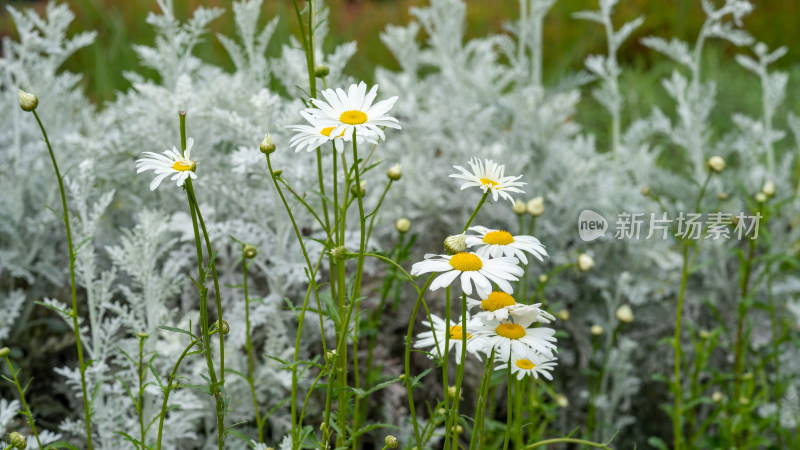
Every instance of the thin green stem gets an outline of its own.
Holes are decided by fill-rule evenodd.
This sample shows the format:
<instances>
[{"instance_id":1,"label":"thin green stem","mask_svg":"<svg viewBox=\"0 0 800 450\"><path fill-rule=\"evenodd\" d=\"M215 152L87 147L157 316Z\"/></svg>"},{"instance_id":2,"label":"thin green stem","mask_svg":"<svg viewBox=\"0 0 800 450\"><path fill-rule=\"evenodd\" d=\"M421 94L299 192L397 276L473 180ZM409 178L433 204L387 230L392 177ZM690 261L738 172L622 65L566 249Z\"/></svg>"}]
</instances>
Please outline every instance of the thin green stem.
<instances>
[{"instance_id":1,"label":"thin green stem","mask_svg":"<svg viewBox=\"0 0 800 450\"><path fill-rule=\"evenodd\" d=\"M467 313L466 294L462 293L462 314L461 318L462 330L461 338L462 342L462 349L460 361L458 363L456 375L455 395L453 401L452 414L455 418L454 425L457 428L459 419L459 405L464 372L467 349L467 337L469 332L467 328ZM454 439L453 446L454 450L458 448L458 440Z\"/></svg>"},{"instance_id":2,"label":"thin green stem","mask_svg":"<svg viewBox=\"0 0 800 450\"><path fill-rule=\"evenodd\" d=\"M507 418L503 449L503 450L507 450L512 432L513 424L513 395L512 387L513 389L513 377L511 369L511 357L509 356L507 364Z\"/></svg>"},{"instance_id":3,"label":"thin green stem","mask_svg":"<svg viewBox=\"0 0 800 450\"><path fill-rule=\"evenodd\" d=\"M381 195L377 204L375 208L370 215L370 224L368 228L366 240L368 243L372 232L376 216L378 211L382 205L382 203L391 186L392 186L393 180L390 179Z\"/></svg>"},{"instance_id":4,"label":"thin green stem","mask_svg":"<svg viewBox=\"0 0 800 450\"><path fill-rule=\"evenodd\" d=\"M179 367L181 363L188 353L191 348L199 343L199 340L194 340L184 350L175 364L168 380L168 382L165 388L164 397L160 414L157 438L157 450L161 450L163 426L167 410L168 399Z\"/></svg>"},{"instance_id":5,"label":"thin green stem","mask_svg":"<svg viewBox=\"0 0 800 450\"><path fill-rule=\"evenodd\" d=\"M449 357L449 347L451 335L451 324L450 320L451 314L451 306L450 302L451 288L449 284L446 288L445 313L444 348L444 354L442 364L442 383L445 414L445 436L444 449L449 448L450 437L453 433L452 418L450 408L451 399L449 397L449 379L448 375Z\"/></svg>"},{"instance_id":6,"label":"thin green stem","mask_svg":"<svg viewBox=\"0 0 800 450\"><path fill-rule=\"evenodd\" d=\"M84 359L78 316L76 287L75 276L75 262L76 256L73 244L65 191L63 183L63 179L60 173L53 150L45 129L37 113L34 109L32 112L40 128L48 149L59 186L60 195L62 203L63 217L66 231L68 247L72 306L70 313L73 324L73 329L75 337L79 363L79 369L81 381L82 396L84 407L84 415L87 440L87 446L89 450L93 450L91 426L91 412L87 390L85 373L87 368Z\"/></svg>"},{"instance_id":7,"label":"thin green stem","mask_svg":"<svg viewBox=\"0 0 800 450\"><path fill-rule=\"evenodd\" d=\"M515 449L520 450L523 444L522 421L522 407L523 399L527 390L526 389L528 378L524 378L520 381L514 380L517 393L514 398L514 413Z\"/></svg>"},{"instance_id":8,"label":"thin green stem","mask_svg":"<svg viewBox=\"0 0 800 450\"><path fill-rule=\"evenodd\" d=\"M579 439L569 438L558 438L554 439L550 439L541 441L524 447L525 450L533 449L534 448L549 445L561 443L571 443L589 446L591 447L612 450L607 443L605 444Z\"/></svg>"},{"instance_id":9,"label":"thin green stem","mask_svg":"<svg viewBox=\"0 0 800 450\"><path fill-rule=\"evenodd\" d=\"M27 418L27 423L31 428L38 445L41 450L43 447L38 432L35 426L35 421L25 398L25 393L18 380L18 372L14 368L7 354L6 353L5 358L8 367L12 375L15 387L17 388L24 410L24 414Z\"/></svg>"},{"instance_id":10,"label":"thin green stem","mask_svg":"<svg viewBox=\"0 0 800 450\"><path fill-rule=\"evenodd\" d=\"M144 366L143 361L145 336L139 335L138 374L138 382L137 407L138 418L140 429L140 440L143 450L146 448L144 423L143 418L143 392Z\"/></svg>"},{"instance_id":11,"label":"thin green stem","mask_svg":"<svg viewBox=\"0 0 800 450\"><path fill-rule=\"evenodd\" d=\"M491 191L487 190L484 194L471 215L468 220L461 233L465 233L488 197Z\"/></svg>"},{"instance_id":12,"label":"thin green stem","mask_svg":"<svg viewBox=\"0 0 800 450\"><path fill-rule=\"evenodd\" d=\"M424 293L432 282L436 273L430 275L424 286L419 290L418 298L412 311L405 340L404 365L405 369L404 376L409 403L409 408L411 415L411 419L414 431L416 446L419 450L423 448L420 436L418 420L417 419L413 397L413 386L411 378L410 364L411 338L418 311L420 306L424 300Z\"/></svg>"},{"instance_id":13,"label":"thin green stem","mask_svg":"<svg viewBox=\"0 0 800 450\"><path fill-rule=\"evenodd\" d=\"M495 359L496 349L492 348L491 356L486 360L479 390L479 395L476 407L476 416L474 422L474 428L471 436L469 450L471 450L475 444L479 449L483 447L484 420L485 415L486 403L489 396L488 390L490 386L492 365Z\"/></svg>"},{"instance_id":14,"label":"thin green stem","mask_svg":"<svg viewBox=\"0 0 800 450\"><path fill-rule=\"evenodd\" d=\"M251 335L251 325L249 317L249 299L247 274L248 270L247 260L244 254L242 258L243 280L243 286L245 305L245 318L246 328L245 339L246 337L245 347L248 358L248 382L250 386L253 402L255 416L258 434L258 442L263 443L263 429L259 411L254 379L254 362Z\"/></svg>"}]
</instances>

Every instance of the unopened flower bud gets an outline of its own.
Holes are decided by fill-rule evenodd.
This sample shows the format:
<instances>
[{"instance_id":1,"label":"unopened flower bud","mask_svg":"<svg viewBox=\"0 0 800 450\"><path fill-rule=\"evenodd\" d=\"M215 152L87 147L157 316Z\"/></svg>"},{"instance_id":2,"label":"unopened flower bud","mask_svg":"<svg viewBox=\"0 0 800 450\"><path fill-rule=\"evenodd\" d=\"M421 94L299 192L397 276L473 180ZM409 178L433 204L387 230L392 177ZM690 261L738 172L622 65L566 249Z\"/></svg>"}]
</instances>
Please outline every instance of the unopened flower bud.
<instances>
[{"instance_id":1,"label":"unopened flower bud","mask_svg":"<svg viewBox=\"0 0 800 450\"><path fill-rule=\"evenodd\" d=\"M411 224L411 222L406 218L401 218L396 221L395 225L396 229L399 233L405 233L409 231Z\"/></svg>"},{"instance_id":2,"label":"unopened flower bud","mask_svg":"<svg viewBox=\"0 0 800 450\"><path fill-rule=\"evenodd\" d=\"M717 194L717 198L720 200L725 200L729 197L727 193L723 192L718 192Z\"/></svg>"},{"instance_id":3,"label":"unopened flower bud","mask_svg":"<svg viewBox=\"0 0 800 450\"><path fill-rule=\"evenodd\" d=\"M750 403L750 399L746 397L742 396L739 399L739 403L743 405L747 405Z\"/></svg>"},{"instance_id":4,"label":"unopened flower bud","mask_svg":"<svg viewBox=\"0 0 800 450\"><path fill-rule=\"evenodd\" d=\"M454 433L459 434L463 433L463 426L459 424L454 426L453 427L452 429Z\"/></svg>"},{"instance_id":5,"label":"unopened flower bud","mask_svg":"<svg viewBox=\"0 0 800 450\"><path fill-rule=\"evenodd\" d=\"M711 398L713 402L718 403L722 401L723 399L723 395L720 391L716 391L712 394Z\"/></svg>"},{"instance_id":6,"label":"unopened flower bud","mask_svg":"<svg viewBox=\"0 0 800 450\"><path fill-rule=\"evenodd\" d=\"M544 274L541 274L538 278L539 282L542 284L546 283L547 282L549 278L548 275Z\"/></svg>"},{"instance_id":7,"label":"unopened flower bud","mask_svg":"<svg viewBox=\"0 0 800 450\"><path fill-rule=\"evenodd\" d=\"M592 335L597 336L602 335L604 331L602 326L595 324L590 328L590 332Z\"/></svg>"},{"instance_id":8,"label":"unopened flower bud","mask_svg":"<svg viewBox=\"0 0 800 450\"><path fill-rule=\"evenodd\" d=\"M396 437L391 435L387 435L384 441L386 449L387 448L394 449L398 447L399 446L399 442L397 438Z\"/></svg>"},{"instance_id":9,"label":"unopened flower bud","mask_svg":"<svg viewBox=\"0 0 800 450\"><path fill-rule=\"evenodd\" d=\"M544 204L543 197L537 196L527 202L526 209L527 207L527 212L533 216L539 216L544 213L546 208Z\"/></svg>"},{"instance_id":10,"label":"unopened flower bud","mask_svg":"<svg viewBox=\"0 0 800 450\"><path fill-rule=\"evenodd\" d=\"M757 203L762 203L766 202L768 198L766 194L762 192L758 192L754 197Z\"/></svg>"},{"instance_id":11,"label":"unopened flower bud","mask_svg":"<svg viewBox=\"0 0 800 450\"><path fill-rule=\"evenodd\" d=\"M634 316L632 310L628 304L625 304L618 309L617 308L616 315L617 319L621 322L626 323L630 323L634 321Z\"/></svg>"},{"instance_id":12,"label":"unopened flower bud","mask_svg":"<svg viewBox=\"0 0 800 450\"><path fill-rule=\"evenodd\" d=\"M569 404L567 397L562 394L558 394L555 396L555 400L558 405L559 406L563 408L567 407Z\"/></svg>"},{"instance_id":13,"label":"unopened flower bud","mask_svg":"<svg viewBox=\"0 0 800 450\"><path fill-rule=\"evenodd\" d=\"M723 171L726 167L726 163L724 159L720 156L712 156L707 162L708 167L714 171L718 173Z\"/></svg>"},{"instance_id":14,"label":"unopened flower bud","mask_svg":"<svg viewBox=\"0 0 800 450\"><path fill-rule=\"evenodd\" d=\"M278 178L282 176L283 170L281 169L277 169L273 171L272 174L274 178Z\"/></svg>"},{"instance_id":15,"label":"unopened flower bud","mask_svg":"<svg viewBox=\"0 0 800 450\"><path fill-rule=\"evenodd\" d=\"M395 164L395 165L388 169L386 174L389 179L393 181L397 181L401 179L402 175L402 166L399 164Z\"/></svg>"},{"instance_id":16,"label":"unopened flower bud","mask_svg":"<svg viewBox=\"0 0 800 450\"><path fill-rule=\"evenodd\" d=\"M700 338L706 340L710 338L711 337L711 333L709 331L705 330L700 330L699 333L698 332Z\"/></svg>"},{"instance_id":17,"label":"unopened flower bud","mask_svg":"<svg viewBox=\"0 0 800 450\"><path fill-rule=\"evenodd\" d=\"M448 394L450 398L455 398L456 394L456 386L449 386L448 389Z\"/></svg>"},{"instance_id":18,"label":"unopened flower bud","mask_svg":"<svg viewBox=\"0 0 800 450\"><path fill-rule=\"evenodd\" d=\"M24 436L17 432L13 432L9 434L9 443L12 448L20 449L21 450L26 448L27 446L26 440Z\"/></svg>"},{"instance_id":19,"label":"unopened flower bud","mask_svg":"<svg viewBox=\"0 0 800 450\"><path fill-rule=\"evenodd\" d=\"M18 89L19 100L21 109L28 112L34 111L38 105L38 98L33 94Z\"/></svg>"},{"instance_id":20,"label":"unopened flower bud","mask_svg":"<svg viewBox=\"0 0 800 450\"><path fill-rule=\"evenodd\" d=\"M336 358L337 354L337 350L328 350L326 353L325 358L327 363L330 364L334 362Z\"/></svg>"},{"instance_id":21,"label":"unopened flower bud","mask_svg":"<svg viewBox=\"0 0 800 450\"><path fill-rule=\"evenodd\" d=\"M776 191L776 187L774 183L770 180L768 180L764 185L761 192L763 192L766 196L770 196L770 197L774 195Z\"/></svg>"},{"instance_id":22,"label":"unopened flower bud","mask_svg":"<svg viewBox=\"0 0 800 450\"><path fill-rule=\"evenodd\" d=\"M512 209L514 213L518 215L522 215L526 213L527 211L527 206L525 202L518 200L517 200L514 205Z\"/></svg>"},{"instance_id":23,"label":"unopened flower bud","mask_svg":"<svg viewBox=\"0 0 800 450\"><path fill-rule=\"evenodd\" d=\"M751 380L753 377L753 373L751 372L747 372L743 374L742 377L743 380Z\"/></svg>"},{"instance_id":24,"label":"unopened flower bud","mask_svg":"<svg viewBox=\"0 0 800 450\"><path fill-rule=\"evenodd\" d=\"M271 154L276 150L276 146L272 140L271 136L268 132L260 144L260 151L265 154Z\"/></svg>"},{"instance_id":25,"label":"unopened flower bud","mask_svg":"<svg viewBox=\"0 0 800 450\"><path fill-rule=\"evenodd\" d=\"M570 316L570 314L568 310L565 309L560 311L557 314L557 316L560 320L565 321L569 320Z\"/></svg>"},{"instance_id":26,"label":"unopened flower bud","mask_svg":"<svg viewBox=\"0 0 800 450\"><path fill-rule=\"evenodd\" d=\"M10 353L10 349L7 347L2 347L4 348L0 348L0 358L6 357Z\"/></svg>"},{"instance_id":27,"label":"unopened flower bud","mask_svg":"<svg viewBox=\"0 0 800 450\"><path fill-rule=\"evenodd\" d=\"M447 237L444 242L444 247L448 255L454 255L458 253L464 252L467 248L465 240L466 240L466 236L463 232L462 234L454 235Z\"/></svg>"},{"instance_id":28,"label":"unopened flower bud","mask_svg":"<svg viewBox=\"0 0 800 450\"><path fill-rule=\"evenodd\" d=\"M227 335L230 331L230 327L226 320L222 320L222 324L221 331L223 335ZM212 324L212 331L218 331L219 329L219 324L220 320L216 321Z\"/></svg>"},{"instance_id":29,"label":"unopened flower bud","mask_svg":"<svg viewBox=\"0 0 800 450\"><path fill-rule=\"evenodd\" d=\"M354 183L351 187L350 191L353 196L358 197L362 197L365 195L366 191L366 182L365 180L360 182L360 185L355 185Z\"/></svg>"},{"instance_id":30,"label":"unopened flower bud","mask_svg":"<svg viewBox=\"0 0 800 450\"><path fill-rule=\"evenodd\" d=\"M328 66L323 64L320 64L315 67L315 77L319 78L323 78L330 74L330 70Z\"/></svg>"},{"instance_id":31,"label":"unopened flower bud","mask_svg":"<svg viewBox=\"0 0 800 450\"><path fill-rule=\"evenodd\" d=\"M648 196L651 192L651 188L648 186L646 185L641 188L641 194L644 196Z\"/></svg>"},{"instance_id":32,"label":"unopened flower bud","mask_svg":"<svg viewBox=\"0 0 800 450\"><path fill-rule=\"evenodd\" d=\"M595 264L594 260L588 255L582 252L578 257L577 262L578 269L581 271L586 272L593 268Z\"/></svg>"},{"instance_id":33,"label":"unopened flower bud","mask_svg":"<svg viewBox=\"0 0 800 450\"><path fill-rule=\"evenodd\" d=\"M244 258L248 259L252 259L256 257L257 255L257 250L254 246L250 245L246 245L243 249L243 253Z\"/></svg>"},{"instance_id":34,"label":"unopened flower bud","mask_svg":"<svg viewBox=\"0 0 800 450\"><path fill-rule=\"evenodd\" d=\"M137 336L142 339L147 339L149 336L149 334L145 332L139 332L138 331Z\"/></svg>"},{"instance_id":35,"label":"unopened flower bud","mask_svg":"<svg viewBox=\"0 0 800 450\"><path fill-rule=\"evenodd\" d=\"M331 254L335 260L340 261L347 259L348 255L348 253L347 249L343 246L338 246L340 247L336 247L331 250Z\"/></svg>"}]
</instances>

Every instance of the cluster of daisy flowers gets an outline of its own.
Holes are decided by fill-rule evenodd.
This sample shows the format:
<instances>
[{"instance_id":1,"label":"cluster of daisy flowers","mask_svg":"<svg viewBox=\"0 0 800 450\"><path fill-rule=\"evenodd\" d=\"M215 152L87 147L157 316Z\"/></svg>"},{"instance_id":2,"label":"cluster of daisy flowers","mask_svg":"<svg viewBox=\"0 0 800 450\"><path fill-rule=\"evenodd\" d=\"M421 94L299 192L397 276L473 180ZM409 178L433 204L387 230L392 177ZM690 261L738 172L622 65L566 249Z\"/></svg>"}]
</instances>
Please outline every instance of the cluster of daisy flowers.
<instances>
[{"instance_id":1,"label":"cluster of daisy flowers","mask_svg":"<svg viewBox=\"0 0 800 450\"><path fill-rule=\"evenodd\" d=\"M517 302L513 295L512 282L516 282L525 273L520 264L528 264L526 252L542 262L547 253L544 246L535 237L522 235L516 236L506 231L473 226L464 233L447 238L444 244L448 254L426 254L424 260L413 265L411 274L438 273L429 288L435 290L449 286L458 279L467 300L468 309L479 310L473 315L466 311L461 321L453 324L431 313L431 320L422 323L430 329L417 335L415 347L429 349L430 357L443 357L446 352L454 351L457 362L461 362L466 332L466 352L479 360L494 355L498 369L509 368L520 380L526 376L543 377L552 380L551 372L556 364L555 330L541 325L556 320L538 304L529 305ZM523 192L517 187L525 184L517 181L520 177L504 177L504 167L489 160L480 161L474 157L470 162L472 173L459 166L455 166L461 173L450 176L467 180L460 188L475 187L481 188L487 197L491 192L494 201L500 196L514 203L509 192Z\"/></svg>"}]
</instances>

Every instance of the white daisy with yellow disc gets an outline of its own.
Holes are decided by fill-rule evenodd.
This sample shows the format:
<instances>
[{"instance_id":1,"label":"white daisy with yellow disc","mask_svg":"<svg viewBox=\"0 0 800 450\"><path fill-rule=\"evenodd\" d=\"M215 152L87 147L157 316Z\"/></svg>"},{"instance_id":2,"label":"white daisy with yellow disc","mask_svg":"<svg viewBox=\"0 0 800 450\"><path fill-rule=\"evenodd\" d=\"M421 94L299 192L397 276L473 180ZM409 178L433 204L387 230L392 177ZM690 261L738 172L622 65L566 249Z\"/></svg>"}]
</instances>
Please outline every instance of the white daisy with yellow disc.
<instances>
[{"instance_id":1,"label":"white daisy with yellow disc","mask_svg":"<svg viewBox=\"0 0 800 450\"><path fill-rule=\"evenodd\" d=\"M475 235L468 235L465 241L468 247L478 247L475 252L480 256L494 258L504 256L512 256L521 260L523 264L527 264L527 258L525 252L529 253L542 262L547 255L545 248L538 239L532 236L524 235L515 236L504 230L495 230L480 226L469 227L469 230L479 234Z\"/></svg>"},{"instance_id":2,"label":"white daisy with yellow disc","mask_svg":"<svg viewBox=\"0 0 800 450\"><path fill-rule=\"evenodd\" d=\"M500 291L493 291L486 297L481 300L477 300L470 297L467 298L467 306L471 309L478 307L482 310L476 314L477 318L488 320L505 321L511 317L514 322L527 321L532 317L532 322L548 323L556 319L553 316L540 308L541 304L528 305L517 303L514 297L507 293Z\"/></svg>"},{"instance_id":3,"label":"white daisy with yellow disc","mask_svg":"<svg viewBox=\"0 0 800 450\"><path fill-rule=\"evenodd\" d=\"M475 334L485 339L484 344L484 353L490 355L494 348L496 357L507 360L513 355L531 360L539 355L552 358L556 349L555 329L543 327L530 327L536 321L532 316L516 322L506 321L486 320L481 327L476 329Z\"/></svg>"},{"instance_id":4,"label":"white daisy with yellow disc","mask_svg":"<svg viewBox=\"0 0 800 450\"><path fill-rule=\"evenodd\" d=\"M289 144L297 153L303 149L309 152L315 150L322 145L327 142L339 139L347 141L352 140L352 135L346 135L344 131L337 135L332 133L337 126L294 125L286 126L296 132L290 139ZM361 135L357 134L357 138L359 143L367 142L375 144L378 142L377 137L369 134ZM303 110L300 114L308 121L313 124L313 118ZM339 153L343 152L344 146L341 145L336 148Z\"/></svg>"},{"instance_id":5,"label":"white daisy with yellow disc","mask_svg":"<svg viewBox=\"0 0 800 450\"><path fill-rule=\"evenodd\" d=\"M527 358L511 354L511 370L512 374L516 375L518 380L522 380L525 376L531 376L538 379L540 375L544 378L552 381L553 378L551 373L557 364L555 358L547 358L540 355L535 357ZM508 369L508 359L496 358L495 361L500 364L494 368L496 370Z\"/></svg>"},{"instance_id":6,"label":"white daisy with yellow disc","mask_svg":"<svg viewBox=\"0 0 800 450\"><path fill-rule=\"evenodd\" d=\"M464 332L466 332L467 346L467 352L480 360L480 352L483 346L479 337L469 332L470 329L476 328L479 324L471 320L469 314L467 316L467 330L464 330L463 322L447 324L445 320L434 314L431 314L432 323L428 321L422 321L423 325L431 329L417 334L417 340L414 344L415 348L429 349L430 357L436 357L443 358L445 353L445 346L446 336L449 332L449 352L455 351L455 359L457 363L460 363L462 357Z\"/></svg>"},{"instance_id":7,"label":"white daisy with yellow disc","mask_svg":"<svg viewBox=\"0 0 800 450\"><path fill-rule=\"evenodd\" d=\"M513 204L515 203L514 199L510 196L510 192L525 193L517 187L525 185L527 183L515 181L523 176L504 176L505 166L496 163L489 159L481 160L477 158L472 158L469 162L472 172L469 171L461 166L453 166L462 173L456 174L451 174L450 177L466 180L460 187L463 190L469 187L479 187L484 193L491 191L493 201L497 201L498 195L508 200Z\"/></svg>"},{"instance_id":8,"label":"white daisy with yellow disc","mask_svg":"<svg viewBox=\"0 0 800 450\"><path fill-rule=\"evenodd\" d=\"M177 186L182 186L188 178L196 179L197 175L195 174L196 164L191 158L191 152L194 142L193 138L188 138L186 149L182 155L175 146L172 150L167 150L160 154L152 152L144 152L145 157L136 161L137 174L149 170L153 170L156 176L152 181L150 185L151 191L156 189L164 179L170 176L172 181L176 181Z\"/></svg>"},{"instance_id":9,"label":"white daisy with yellow disc","mask_svg":"<svg viewBox=\"0 0 800 450\"><path fill-rule=\"evenodd\" d=\"M308 108L304 111L310 116L309 120L313 125L325 128L334 127L330 134L337 136L343 133L347 137L352 136L354 129L357 135L376 136L385 141L384 127L399 129L401 128L397 119L386 114L393 106L398 97L395 96L372 105L377 95L378 85L373 86L368 93L366 84L362 81L358 85L354 84L350 86L347 92L339 88L335 90L329 88L320 92L326 100L312 99L313 108Z\"/></svg>"},{"instance_id":10,"label":"white daisy with yellow disc","mask_svg":"<svg viewBox=\"0 0 800 450\"><path fill-rule=\"evenodd\" d=\"M524 270L517 265L519 260L513 257L506 257L490 259L481 257L474 253L461 252L454 255L445 255L425 254L425 260L413 264L410 275L418 275L431 272L442 272L439 276L433 280L430 287L432 291L448 286L460 277L462 291L468 295L473 293L472 284L474 283L478 297L486 297L493 290L492 283L496 284L503 292L512 293L513 289L509 281L517 281L519 276L523 276Z\"/></svg>"}]
</instances>

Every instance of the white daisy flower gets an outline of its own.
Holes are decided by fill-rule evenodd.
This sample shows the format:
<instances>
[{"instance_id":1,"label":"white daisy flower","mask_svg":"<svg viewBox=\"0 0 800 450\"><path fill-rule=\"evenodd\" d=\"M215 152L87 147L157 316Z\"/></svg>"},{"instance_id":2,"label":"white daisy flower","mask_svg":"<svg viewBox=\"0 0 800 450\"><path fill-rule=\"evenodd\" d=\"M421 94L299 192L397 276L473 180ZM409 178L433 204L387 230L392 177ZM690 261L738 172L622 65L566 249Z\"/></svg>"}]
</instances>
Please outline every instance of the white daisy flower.
<instances>
[{"instance_id":1,"label":"white daisy flower","mask_svg":"<svg viewBox=\"0 0 800 450\"><path fill-rule=\"evenodd\" d=\"M445 320L431 313L432 324L428 321L422 321L423 325L430 328L430 331L425 331L417 335L417 340L413 346L417 348L430 348L431 358L435 356L443 357L445 353L445 342L446 334L449 333L449 352L455 351L456 362L460 363L462 357L463 343L463 334L464 330L462 321L455 324L451 321L449 325L446 324ZM468 331L478 327L479 323L471 320L469 314L467 314L467 328L466 332L467 344L467 352L481 360L480 352L483 347L481 338Z\"/></svg>"},{"instance_id":2,"label":"white daisy flower","mask_svg":"<svg viewBox=\"0 0 800 450\"><path fill-rule=\"evenodd\" d=\"M484 353L488 355L495 349L497 357L507 360L513 355L531 360L539 355L552 358L556 349L554 342L556 341L554 329L543 327L530 327L536 318L527 317L516 322L488 320L479 328L475 331L476 335L485 338Z\"/></svg>"},{"instance_id":3,"label":"white daisy flower","mask_svg":"<svg viewBox=\"0 0 800 450\"><path fill-rule=\"evenodd\" d=\"M476 317L488 320L503 321L513 317L514 322L527 321L532 317L532 322L548 323L556 319L555 317L540 308L541 303L530 305L520 304L510 295L501 291L494 291L482 300L477 300L467 297L467 306L471 309L477 307L481 308L481 312L477 313Z\"/></svg>"},{"instance_id":4,"label":"white daisy flower","mask_svg":"<svg viewBox=\"0 0 800 450\"><path fill-rule=\"evenodd\" d=\"M338 136L344 132L344 136L352 136L354 129L358 135L369 136L377 136L382 140L386 139L382 127L401 128L396 118L386 115L398 98L395 96L372 105L377 93L378 85L373 86L367 94L366 85L363 81L357 85L352 84L346 92L340 88L335 90L327 89L320 92L326 101L315 99L311 100L315 108L309 108L304 111L310 116L309 120L313 125L325 128L334 127L330 134Z\"/></svg>"},{"instance_id":5,"label":"white daisy flower","mask_svg":"<svg viewBox=\"0 0 800 450\"><path fill-rule=\"evenodd\" d=\"M478 296L483 297L488 296L492 289L492 281L502 290L511 294L513 289L509 281L516 281L524 272L522 268L518 266L518 259L513 257L506 257L490 259L483 258L473 253L458 253L454 255L443 255L425 254L425 260L414 264L411 270L411 275L418 275L430 272L444 272L434 279L430 287L432 291L448 286L460 275L462 289L467 295L472 294L472 283L474 282Z\"/></svg>"},{"instance_id":6,"label":"white daisy flower","mask_svg":"<svg viewBox=\"0 0 800 450\"><path fill-rule=\"evenodd\" d=\"M527 183L515 181L523 176L504 176L505 166L497 164L487 158L483 161L477 158L473 158L468 162L473 171L471 172L460 166L453 166L462 172L459 174L451 174L450 177L467 180L468 181L460 186L462 190L473 186L481 188L484 193L491 189L493 196L493 201L497 201L499 195L508 200L513 204L515 203L509 192L525 193L517 187L522 186Z\"/></svg>"},{"instance_id":7,"label":"white daisy flower","mask_svg":"<svg viewBox=\"0 0 800 450\"><path fill-rule=\"evenodd\" d=\"M293 130L297 133L292 136L289 142L290 147L294 147L296 152L298 152L304 149L308 152L315 150L322 145L327 142L339 139L347 141L352 140L352 134L346 135L343 130L337 135L332 133L337 126L305 125L291 125L286 127ZM378 142L377 136L356 134L359 143L367 142L375 144ZM304 111L300 113L312 124L314 119ZM340 154L343 150L344 146L340 146L336 149Z\"/></svg>"},{"instance_id":8,"label":"white daisy flower","mask_svg":"<svg viewBox=\"0 0 800 450\"><path fill-rule=\"evenodd\" d=\"M476 252L479 256L487 257L514 256L521 260L523 264L527 264L527 259L524 252L528 252L543 262L543 257L547 255L545 248L536 237L526 235L514 236L508 232L503 230L492 230L482 226L475 226L468 229L480 234L476 236L472 235L466 237L466 242L467 246L472 247L479 246Z\"/></svg>"},{"instance_id":9,"label":"white daisy flower","mask_svg":"<svg viewBox=\"0 0 800 450\"><path fill-rule=\"evenodd\" d=\"M555 358L548 358L541 356L530 359L511 354L511 370L512 374L516 374L518 380L522 380L526 376L532 376L538 379L540 375L544 378L552 381L553 379L551 372L557 364ZM508 359L497 358L494 360L500 364L494 370L500 370L508 368Z\"/></svg>"},{"instance_id":10,"label":"white daisy flower","mask_svg":"<svg viewBox=\"0 0 800 450\"><path fill-rule=\"evenodd\" d=\"M185 152L182 156L180 152L174 145L172 150L167 150L160 154L152 152L143 152L147 156L136 161L137 174L149 170L153 170L156 175L150 185L151 191L156 189L165 178L172 175L171 180L176 182L177 186L182 186L189 177L196 180L197 176L195 173L196 164L191 158L191 151L194 142L193 138L188 138Z\"/></svg>"}]
</instances>

